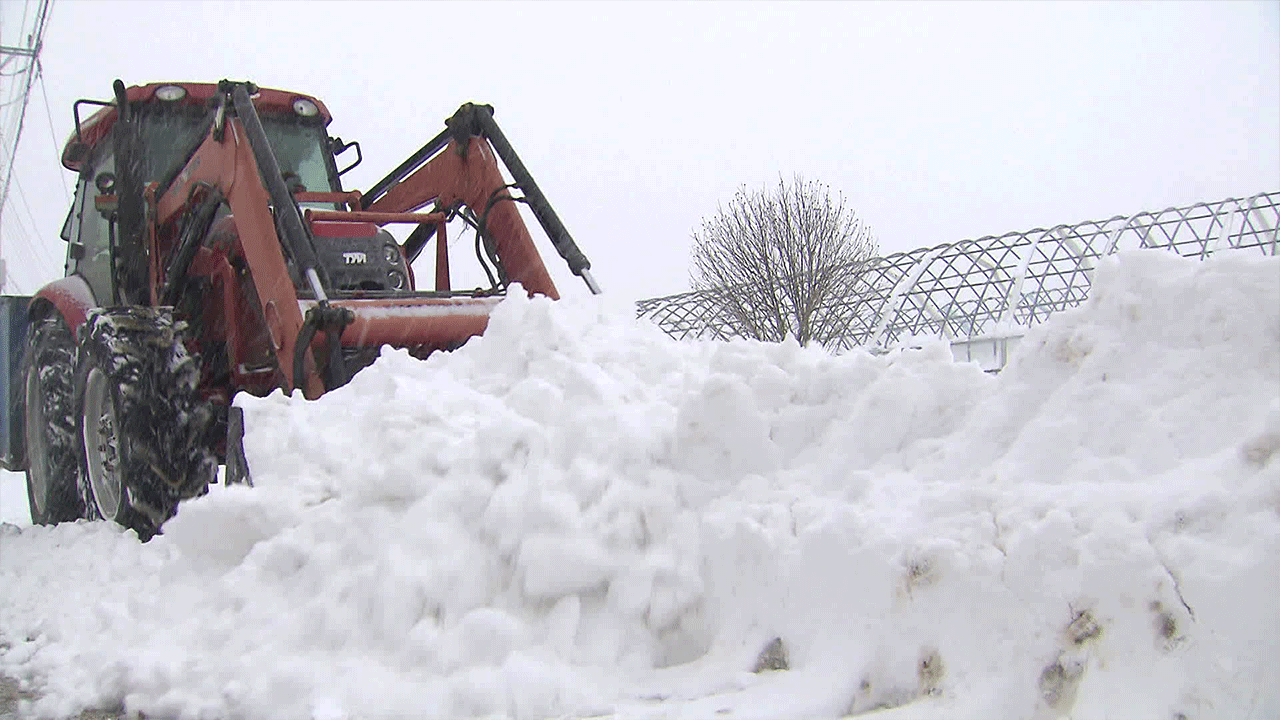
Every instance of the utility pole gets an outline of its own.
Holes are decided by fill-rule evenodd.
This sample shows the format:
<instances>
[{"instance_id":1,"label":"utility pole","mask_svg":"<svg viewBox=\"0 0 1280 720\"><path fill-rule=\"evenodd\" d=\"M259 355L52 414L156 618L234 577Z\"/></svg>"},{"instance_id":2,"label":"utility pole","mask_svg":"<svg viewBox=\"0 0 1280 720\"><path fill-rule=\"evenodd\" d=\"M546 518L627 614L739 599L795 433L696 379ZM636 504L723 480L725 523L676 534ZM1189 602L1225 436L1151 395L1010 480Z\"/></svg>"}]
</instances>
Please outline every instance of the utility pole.
<instances>
[{"instance_id":1,"label":"utility pole","mask_svg":"<svg viewBox=\"0 0 1280 720\"><path fill-rule=\"evenodd\" d=\"M37 14L34 31L26 36L26 47L0 45L0 69L17 60L26 59L26 66L20 74L25 75L22 79L21 107L12 141L0 134L0 141L6 145L3 149L8 158L3 183L0 187L0 218L2 218L8 200L16 158L32 87L39 72L39 58L51 0L41 0ZM0 290L4 289L7 276L4 259L0 255ZM4 132L5 128L0 128L0 133Z\"/></svg>"}]
</instances>

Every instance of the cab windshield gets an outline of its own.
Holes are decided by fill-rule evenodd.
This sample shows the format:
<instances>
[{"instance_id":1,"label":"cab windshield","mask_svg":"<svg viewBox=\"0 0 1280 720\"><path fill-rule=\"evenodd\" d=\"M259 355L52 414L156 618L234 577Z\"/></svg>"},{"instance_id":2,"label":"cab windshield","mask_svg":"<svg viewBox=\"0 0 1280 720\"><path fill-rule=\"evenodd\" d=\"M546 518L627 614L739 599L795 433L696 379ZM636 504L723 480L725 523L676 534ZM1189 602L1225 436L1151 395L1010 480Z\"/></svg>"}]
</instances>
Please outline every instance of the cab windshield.
<instances>
[{"instance_id":1,"label":"cab windshield","mask_svg":"<svg viewBox=\"0 0 1280 720\"><path fill-rule=\"evenodd\" d=\"M282 173L291 190L300 191L323 192L339 190L326 153L326 134L323 126L315 122L304 122L294 114L276 115L262 113L260 117L267 137ZM186 159L183 154L193 148L206 126L206 117L203 111L171 112L146 112L142 117L143 144L149 149L143 155L143 182L161 181L169 172L175 172Z\"/></svg>"},{"instance_id":2,"label":"cab windshield","mask_svg":"<svg viewBox=\"0 0 1280 720\"><path fill-rule=\"evenodd\" d=\"M291 190L315 192L326 192L339 190L332 181L326 148L326 135L323 127L315 124L304 124L295 116L277 116L261 115L263 126L280 168Z\"/></svg>"}]
</instances>

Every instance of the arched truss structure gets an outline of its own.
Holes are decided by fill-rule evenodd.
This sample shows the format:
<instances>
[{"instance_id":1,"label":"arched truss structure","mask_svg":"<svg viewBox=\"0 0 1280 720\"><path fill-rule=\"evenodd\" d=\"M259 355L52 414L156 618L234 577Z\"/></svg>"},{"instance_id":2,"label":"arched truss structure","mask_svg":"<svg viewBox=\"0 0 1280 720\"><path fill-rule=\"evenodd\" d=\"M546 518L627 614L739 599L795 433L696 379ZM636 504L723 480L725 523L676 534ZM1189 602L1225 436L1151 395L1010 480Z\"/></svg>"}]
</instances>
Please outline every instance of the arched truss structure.
<instances>
[{"instance_id":1,"label":"arched truss structure","mask_svg":"<svg viewBox=\"0 0 1280 720\"><path fill-rule=\"evenodd\" d=\"M871 259L861 271L855 292L834 305L845 331L829 347L837 352L857 347L880 350L917 337L946 338L957 344L981 338L1021 336L1027 327L1044 321L1051 313L1080 304L1088 297L1094 267L1100 258L1124 249L1155 248L1170 250L1186 257L1204 258L1219 249L1234 248L1275 256L1280 242L1280 191L1134 215L955 242ZM732 318L720 309L713 292L698 291L638 301L637 314L651 319L672 337L726 339L738 336Z\"/></svg>"}]
</instances>

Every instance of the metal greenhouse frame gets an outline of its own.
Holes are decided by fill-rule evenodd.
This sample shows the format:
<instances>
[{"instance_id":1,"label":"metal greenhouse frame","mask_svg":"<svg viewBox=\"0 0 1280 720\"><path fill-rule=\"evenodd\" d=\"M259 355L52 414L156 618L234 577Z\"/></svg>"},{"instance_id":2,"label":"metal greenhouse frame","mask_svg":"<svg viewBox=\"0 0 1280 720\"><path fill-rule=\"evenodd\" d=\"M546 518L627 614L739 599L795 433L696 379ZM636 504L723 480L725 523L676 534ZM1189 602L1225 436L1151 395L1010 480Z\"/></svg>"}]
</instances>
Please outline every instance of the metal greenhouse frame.
<instances>
[{"instance_id":1,"label":"metal greenhouse frame","mask_svg":"<svg viewBox=\"0 0 1280 720\"><path fill-rule=\"evenodd\" d=\"M836 304L846 329L829 348L837 352L862 347L876 352L922 337L949 339L958 357L974 359L993 369L1002 365L1008 342L1021 336L1028 327L1044 321L1051 313L1080 304L1088 297L1093 269L1100 258L1124 249L1159 248L1202 259L1220 249L1234 248L1275 256L1280 242L1280 191L1131 215L967 240L873 258L861 269L856 291ZM727 339L737 336L731 319L719 308L713 292L697 291L638 301L638 315L652 320L673 337Z\"/></svg>"}]
</instances>

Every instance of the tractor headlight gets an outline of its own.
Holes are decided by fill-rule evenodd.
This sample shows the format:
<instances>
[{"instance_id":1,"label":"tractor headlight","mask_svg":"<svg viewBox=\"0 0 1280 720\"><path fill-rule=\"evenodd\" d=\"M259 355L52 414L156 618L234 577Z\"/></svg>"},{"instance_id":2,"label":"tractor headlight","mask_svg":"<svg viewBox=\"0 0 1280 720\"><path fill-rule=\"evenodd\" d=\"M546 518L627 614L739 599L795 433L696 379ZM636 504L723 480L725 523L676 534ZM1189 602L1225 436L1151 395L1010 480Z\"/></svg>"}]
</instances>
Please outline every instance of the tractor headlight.
<instances>
[{"instance_id":1,"label":"tractor headlight","mask_svg":"<svg viewBox=\"0 0 1280 720\"><path fill-rule=\"evenodd\" d=\"M384 258L389 265L396 266L400 265L402 258L401 252L397 246L393 244L386 244L384 247Z\"/></svg>"},{"instance_id":2,"label":"tractor headlight","mask_svg":"<svg viewBox=\"0 0 1280 720\"><path fill-rule=\"evenodd\" d=\"M293 101L292 106L295 113L300 117L309 118L318 115L319 109L315 103L308 99L302 98L298 98Z\"/></svg>"},{"instance_id":3,"label":"tractor headlight","mask_svg":"<svg viewBox=\"0 0 1280 720\"><path fill-rule=\"evenodd\" d=\"M187 94L186 89L177 85L163 85L156 88L154 92L154 97L159 100L167 102L174 102L179 101L185 98Z\"/></svg>"}]
</instances>

